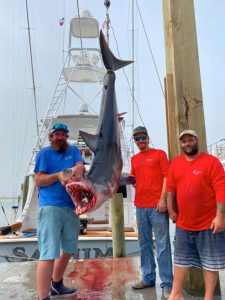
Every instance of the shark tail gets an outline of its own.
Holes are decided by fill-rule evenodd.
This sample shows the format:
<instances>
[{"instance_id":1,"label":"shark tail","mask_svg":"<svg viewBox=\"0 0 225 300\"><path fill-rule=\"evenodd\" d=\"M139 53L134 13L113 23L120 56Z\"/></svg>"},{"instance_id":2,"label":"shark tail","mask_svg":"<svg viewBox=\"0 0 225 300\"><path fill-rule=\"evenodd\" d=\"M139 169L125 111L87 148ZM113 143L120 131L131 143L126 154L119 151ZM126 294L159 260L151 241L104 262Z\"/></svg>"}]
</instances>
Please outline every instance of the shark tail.
<instances>
[{"instance_id":1,"label":"shark tail","mask_svg":"<svg viewBox=\"0 0 225 300\"><path fill-rule=\"evenodd\" d=\"M134 62L132 61L120 60L114 56L110 49L103 33L101 29L100 31L100 35L99 39L100 41L100 45L102 56L103 61L106 69L109 71L115 71L128 65Z\"/></svg>"}]
</instances>

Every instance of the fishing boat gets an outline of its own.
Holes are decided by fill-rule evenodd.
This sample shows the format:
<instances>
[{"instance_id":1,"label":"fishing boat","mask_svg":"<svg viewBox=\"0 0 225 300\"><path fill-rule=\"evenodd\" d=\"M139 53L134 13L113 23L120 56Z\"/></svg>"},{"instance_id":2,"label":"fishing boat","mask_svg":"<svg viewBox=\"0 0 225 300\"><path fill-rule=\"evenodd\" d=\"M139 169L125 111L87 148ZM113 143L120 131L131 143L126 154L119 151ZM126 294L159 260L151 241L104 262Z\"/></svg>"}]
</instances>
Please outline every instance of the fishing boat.
<instances>
[{"instance_id":1,"label":"fishing boat","mask_svg":"<svg viewBox=\"0 0 225 300\"><path fill-rule=\"evenodd\" d=\"M156 138L155 142L157 146L165 149L166 145L161 142L160 139L166 141L166 133L163 116L164 108L164 97L158 94L162 93L155 89L155 86L151 86L151 79L149 78L155 70L150 70L149 65L147 64L145 58L144 64L147 68L147 72L142 71L143 74L147 74L148 78L147 83L147 88L140 88L140 90L147 90L146 94L141 94L142 98L145 98L147 102L143 105L144 109L143 110L145 114L145 119L148 123L145 124L149 127L151 131L150 135ZM23 259L27 259L31 257L37 257L37 253L36 248L32 248L32 251L29 251L29 255L27 254L25 246L22 244L24 237L28 246L33 240L36 246L36 238L35 236L27 238L23 235L19 235L21 234L22 227L18 228L21 225L22 217L18 221L18 225L16 224L10 228L6 225L6 230L20 231L18 236L2 236L0 240L1 244L1 249L4 249L4 253L0 253L3 257L7 256L9 261L10 260L9 256L12 256L11 260L15 259L15 255L19 260ZM205 26L198 26L198 33L200 40L199 46L200 50L205 55L200 55L201 59L201 64L202 74L206 75L212 73L210 68L207 69L208 65L205 63L211 60L212 56L214 60L218 56L212 55L216 42L221 39L215 39L213 43L208 43L207 36L205 33ZM224 102L220 101L220 94L215 96L215 92L220 91L219 85L217 89L215 85L220 83L219 79L215 80L213 85L211 83L210 85L214 86L211 90L205 86L205 95L204 95L207 120L207 124L210 123L209 114L210 116L212 111L214 115L219 116L224 110L222 106ZM154 35L155 41L160 42L153 47L157 50L157 54L159 54L158 60L164 61L163 39L160 39L159 36L162 36L162 26L158 26L161 21L161 16L159 19L157 16L157 30L152 30L152 35ZM222 115L221 117L213 118L213 122L211 122L211 128L207 125L209 133L208 136L208 140L215 140L215 134L217 134L216 138L223 135L223 128L220 121L222 119ZM26 172L26 176L25 180L23 184L23 191L22 195L27 195L26 198L23 197L23 199L31 199L31 194L35 192L34 185L34 181L32 172L30 170ZM196 15L198 15L196 21L200 23L205 24L206 16L203 14L210 12L210 14L213 13L213 9L209 9L209 4L205 4L204 11L200 3L196 2L195 4L196 8ZM78 109L76 115L86 115L97 116L97 112L93 112L91 108L85 104L79 111ZM71 91L71 82L67 79L66 81L64 74L65 70L59 77L62 78L62 82L60 80L58 87L61 83L65 83L64 87L68 85L67 91ZM109 207L105 208L102 208L104 212L99 219L98 222L102 221L102 215L106 215L105 219L110 223ZM151 10L155 14L160 11L158 2L151 3L153 6ZM38 128L39 134L42 127L46 133L48 126L48 122L46 120L42 123L43 127L38 124ZM218 32L222 30L222 26L217 26L215 22L210 25L215 27L215 31ZM30 213L36 211L36 203L32 202L33 207L29 206ZM148 17L148 21L151 22L148 9L143 10L147 19ZM36 142L33 150L35 154L40 146ZM31 236L36 234L32 230L24 233ZM105 247L102 253L105 254L108 247L108 243L104 242ZM154 97L150 97L153 99L149 99L150 91L154 91ZM71 69L66 71L68 79L71 74ZM32 157L31 161L30 159L31 164L29 164L30 168L34 162L34 157ZM146 53L147 51L143 44L140 45L143 47L139 47L139 50L143 48ZM220 73L216 70L213 77L215 78ZM88 254L85 256L88 257L89 250L82 251L80 252ZM115 11L121 19L122 18L120 12L121 11ZM219 18L215 17L215 11L212 19L219 20ZM208 53L206 50L205 52L204 44L207 44ZM24 209L23 214L23 220L25 223L25 211ZM93 220L92 224L89 224L90 226L95 227L94 220ZM105 226L105 223L100 226L109 228L111 226ZM83 234L79 239L87 238ZM145 76L142 76L142 82L145 81ZM150 110L153 117L150 120ZM130 209L131 215L133 214L133 209ZM11 249L16 249L14 248L18 247L13 253ZM66 64L63 69L69 68ZM89 38L89 40L95 40L94 36L93 38ZM147 32L144 27L142 32ZM56 89L57 93L54 95L56 96L59 90ZM28 209L27 205L24 204L26 209ZM35 216L32 221L35 223ZM206 82L205 78L203 78L203 82ZM163 69L162 73L164 73L164 67L161 68ZM124 123L120 124L125 127ZM88 101L92 101L90 97ZM53 118L53 120L57 120L57 118ZM38 197L34 193L33 196ZM31 225L28 229L32 229ZM109 236L109 244L111 240ZM57 117L61 116L58 113ZM72 64L72 57L70 56ZM64 116L66 114L60 114ZM77 98L81 99L76 95ZM136 242L136 236L135 239L135 244ZM222 11L221 9L217 11ZM78 38L79 42L81 40ZM128 217L129 221L131 219ZM5 244L7 246L5 249ZM83 141L80 142L83 144ZM98 66L100 67L100 63ZM161 50L163 53L162 55ZM158 13L161 14L161 12ZM80 48L80 42L79 45ZM50 80L50 78L47 79ZM157 109L154 108L157 107ZM91 157L88 158L91 159Z\"/></svg>"},{"instance_id":2,"label":"fishing boat","mask_svg":"<svg viewBox=\"0 0 225 300\"><path fill-rule=\"evenodd\" d=\"M208 152L214 156L215 156L219 159L222 164L225 170L225 139L220 139L220 140L208 146Z\"/></svg>"},{"instance_id":3,"label":"fishing boat","mask_svg":"<svg viewBox=\"0 0 225 300\"><path fill-rule=\"evenodd\" d=\"M88 171L94 155L84 142L79 134L79 130L94 134L96 130L98 119L97 109L91 105L91 101L101 98L102 81L106 71L103 65L101 54L98 46L92 46L92 44L98 45L99 33L99 23L91 14L88 10L79 11L79 15L71 19L70 23L68 51L53 94L47 109L46 115L41 124L37 123L37 128L38 136L26 171L26 175L22 187L21 201L22 209L22 214L16 219L14 223L0 228L0 261L16 261L35 260L39 258L39 253L37 244L36 227L36 221L38 210L38 194L34 178L35 175L33 171L35 162L35 157L39 150L48 144L48 135L51 124L61 122L67 125L69 129L69 142L78 147L86 164L86 170ZM112 257L112 225L110 199L95 211L80 216L80 233L78 247L78 251L73 257L81 259L107 257ZM135 256L139 254L138 238L133 203L133 191L131 186L127 186L123 197L124 203L124 222L126 253L127 256ZM120 120L120 130L123 160L123 172L128 173L130 168L129 164L131 151L127 142L125 134L125 121L121 115ZM70 106L78 106L73 101L77 101L81 104L77 113L72 114ZM84 93L78 94L79 87L89 93L89 99L85 98ZM90 101L90 94L92 97Z\"/></svg>"}]
</instances>

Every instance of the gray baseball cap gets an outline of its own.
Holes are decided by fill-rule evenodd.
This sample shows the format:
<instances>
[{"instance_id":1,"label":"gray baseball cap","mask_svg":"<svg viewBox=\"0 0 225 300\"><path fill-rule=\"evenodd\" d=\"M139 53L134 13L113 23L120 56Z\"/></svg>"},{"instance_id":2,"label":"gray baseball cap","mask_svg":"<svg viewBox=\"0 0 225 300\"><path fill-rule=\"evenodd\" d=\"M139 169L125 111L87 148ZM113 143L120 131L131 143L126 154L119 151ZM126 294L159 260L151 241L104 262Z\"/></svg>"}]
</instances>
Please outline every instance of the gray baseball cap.
<instances>
[{"instance_id":1,"label":"gray baseball cap","mask_svg":"<svg viewBox=\"0 0 225 300\"><path fill-rule=\"evenodd\" d=\"M197 138L198 138L198 136L196 132L193 130L187 129L183 131L182 131L179 136L179 140L180 139L185 135L191 135Z\"/></svg>"},{"instance_id":2,"label":"gray baseball cap","mask_svg":"<svg viewBox=\"0 0 225 300\"><path fill-rule=\"evenodd\" d=\"M148 135L148 133L146 127L140 126L139 126L135 128L133 132L133 136L134 136L139 133L143 133L147 135Z\"/></svg>"}]
</instances>

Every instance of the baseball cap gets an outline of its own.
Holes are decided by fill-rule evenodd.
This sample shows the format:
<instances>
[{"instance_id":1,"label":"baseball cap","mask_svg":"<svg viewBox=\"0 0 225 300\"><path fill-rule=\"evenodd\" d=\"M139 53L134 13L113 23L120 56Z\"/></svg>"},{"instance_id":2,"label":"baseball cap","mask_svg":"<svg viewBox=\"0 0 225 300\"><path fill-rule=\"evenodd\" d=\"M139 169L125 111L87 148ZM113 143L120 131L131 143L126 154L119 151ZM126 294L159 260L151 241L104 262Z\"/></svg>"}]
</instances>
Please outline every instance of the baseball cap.
<instances>
[{"instance_id":1,"label":"baseball cap","mask_svg":"<svg viewBox=\"0 0 225 300\"><path fill-rule=\"evenodd\" d=\"M62 130L66 133L70 132L69 131L67 127L68 126L62 123L54 123L51 128L50 131L50 133L53 133L58 130Z\"/></svg>"},{"instance_id":2,"label":"baseball cap","mask_svg":"<svg viewBox=\"0 0 225 300\"><path fill-rule=\"evenodd\" d=\"M198 138L197 133L193 130L187 129L183 131L182 131L179 136L179 140L180 139L185 135L188 134L193 136L197 138Z\"/></svg>"},{"instance_id":3,"label":"baseball cap","mask_svg":"<svg viewBox=\"0 0 225 300\"><path fill-rule=\"evenodd\" d=\"M148 134L146 127L140 126L139 126L135 128L133 132L133 136L134 136L139 133L145 133L147 136Z\"/></svg>"}]
</instances>

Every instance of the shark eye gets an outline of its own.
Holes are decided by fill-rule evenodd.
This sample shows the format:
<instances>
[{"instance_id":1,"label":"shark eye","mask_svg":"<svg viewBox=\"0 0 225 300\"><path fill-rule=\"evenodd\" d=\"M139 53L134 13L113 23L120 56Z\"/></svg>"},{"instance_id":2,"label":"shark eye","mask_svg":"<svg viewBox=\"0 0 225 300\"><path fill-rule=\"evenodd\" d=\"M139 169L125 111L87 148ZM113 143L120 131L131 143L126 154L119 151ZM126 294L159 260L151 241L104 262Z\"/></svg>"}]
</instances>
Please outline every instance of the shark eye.
<instances>
[{"instance_id":1,"label":"shark eye","mask_svg":"<svg viewBox=\"0 0 225 300\"><path fill-rule=\"evenodd\" d=\"M107 89L107 85L104 85L104 89L106 90Z\"/></svg>"}]
</instances>

